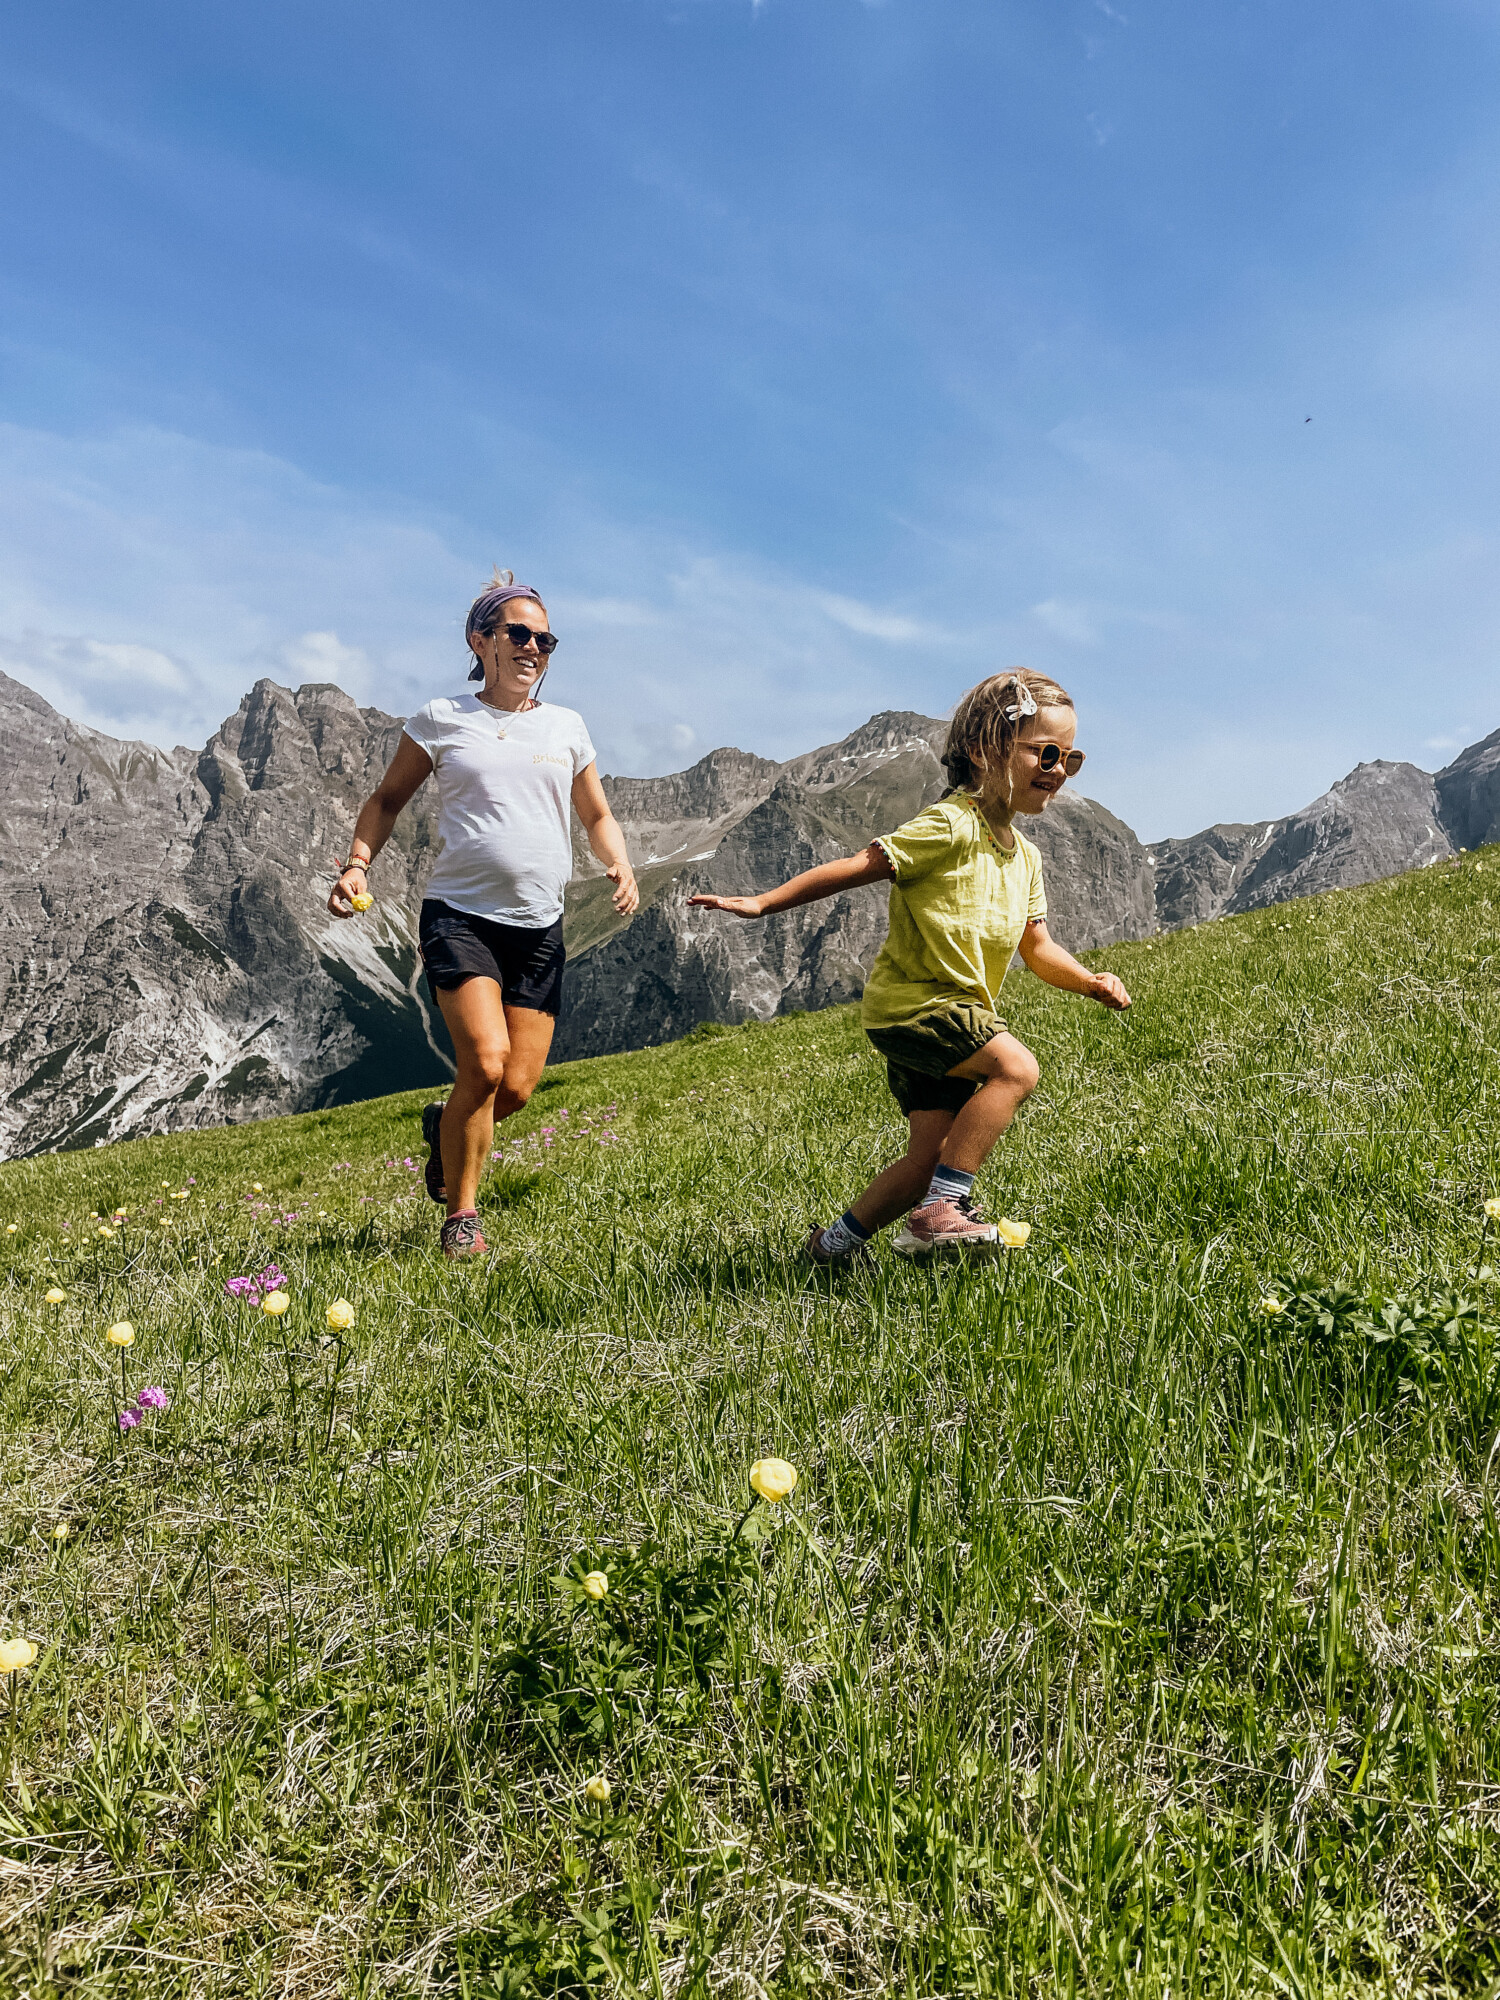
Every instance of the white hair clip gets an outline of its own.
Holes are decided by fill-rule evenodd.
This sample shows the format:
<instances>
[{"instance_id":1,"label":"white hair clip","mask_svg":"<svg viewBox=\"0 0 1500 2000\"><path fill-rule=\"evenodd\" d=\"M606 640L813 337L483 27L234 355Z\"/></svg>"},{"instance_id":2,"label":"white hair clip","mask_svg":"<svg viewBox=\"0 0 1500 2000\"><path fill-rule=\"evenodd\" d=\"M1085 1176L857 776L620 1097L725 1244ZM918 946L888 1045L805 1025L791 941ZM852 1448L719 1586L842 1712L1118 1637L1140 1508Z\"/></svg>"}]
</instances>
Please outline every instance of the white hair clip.
<instances>
[{"instance_id":1,"label":"white hair clip","mask_svg":"<svg viewBox=\"0 0 1500 2000\"><path fill-rule=\"evenodd\" d=\"M1029 690L1023 686L1019 690L1019 701L1005 708L1003 713L1006 720L1013 722L1034 716L1037 712L1037 705Z\"/></svg>"}]
</instances>

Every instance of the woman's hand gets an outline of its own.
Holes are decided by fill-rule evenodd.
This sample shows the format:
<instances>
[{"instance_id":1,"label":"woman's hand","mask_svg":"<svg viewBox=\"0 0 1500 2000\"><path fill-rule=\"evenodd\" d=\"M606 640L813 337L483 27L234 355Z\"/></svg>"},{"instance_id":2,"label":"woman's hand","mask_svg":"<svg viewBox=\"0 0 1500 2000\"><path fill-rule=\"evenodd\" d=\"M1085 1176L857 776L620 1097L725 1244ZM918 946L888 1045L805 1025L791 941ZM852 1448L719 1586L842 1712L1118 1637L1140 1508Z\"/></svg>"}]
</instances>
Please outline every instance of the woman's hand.
<instances>
[{"instance_id":1,"label":"woman's hand","mask_svg":"<svg viewBox=\"0 0 1500 2000\"><path fill-rule=\"evenodd\" d=\"M355 914L353 898L357 895L368 893L368 879L365 869L357 864L353 864L341 871L328 900L328 910L337 918L347 918Z\"/></svg>"},{"instance_id":2,"label":"woman's hand","mask_svg":"<svg viewBox=\"0 0 1500 2000\"><path fill-rule=\"evenodd\" d=\"M1122 1011L1131 1007L1131 997L1119 977L1111 973L1099 973L1094 976L1094 985L1089 997L1110 1009Z\"/></svg>"},{"instance_id":3,"label":"woman's hand","mask_svg":"<svg viewBox=\"0 0 1500 2000\"><path fill-rule=\"evenodd\" d=\"M764 915L763 898L758 896L746 897L724 897L706 894L693 896L688 899L688 907L701 907L719 910L745 919L758 918Z\"/></svg>"},{"instance_id":4,"label":"woman's hand","mask_svg":"<svg viewBox=\"0 0 1500 2000\"><path fill-rule=\"evenodd\" d=\"M632 916L639 907L640 897L635 877L628 861L622 861L605 869L605 877L616 884L612 898L615 911L622 916Z\"/></svg>"}]
</instances>

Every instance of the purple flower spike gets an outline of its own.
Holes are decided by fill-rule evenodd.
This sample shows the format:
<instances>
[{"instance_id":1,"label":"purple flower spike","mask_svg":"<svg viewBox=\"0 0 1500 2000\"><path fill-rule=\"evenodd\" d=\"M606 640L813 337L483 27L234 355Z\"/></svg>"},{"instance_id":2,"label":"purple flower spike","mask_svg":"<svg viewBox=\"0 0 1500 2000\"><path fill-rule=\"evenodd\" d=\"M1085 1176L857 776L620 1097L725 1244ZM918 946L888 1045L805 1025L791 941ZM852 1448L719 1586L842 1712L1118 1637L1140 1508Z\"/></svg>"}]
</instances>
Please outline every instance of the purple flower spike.
<instances>
[{"instance_id":1,"label":"purple flower spike","mask_svg":"<svg viewBox=\"0 0 1500 2000\"><path fill-rule=\"evenodd\" d=\"M118 1420L120 1429L124 1433L139 1426L142 1420L138 1410L131 1408L120 1412Z\"/></svg>"},{"instance_id":2,"label":"purple flower spike","mask_svg":"<svg viewBox=\"0 0 1500 2000\"><path fill-rule=\"evenodd\" d=\"M165 1410L168 1406L168 1401L164 1388L157 1386L149 1386L142 1391L138 1399L139 1406L143 1409Z\"/></svg>"}]
</instances>

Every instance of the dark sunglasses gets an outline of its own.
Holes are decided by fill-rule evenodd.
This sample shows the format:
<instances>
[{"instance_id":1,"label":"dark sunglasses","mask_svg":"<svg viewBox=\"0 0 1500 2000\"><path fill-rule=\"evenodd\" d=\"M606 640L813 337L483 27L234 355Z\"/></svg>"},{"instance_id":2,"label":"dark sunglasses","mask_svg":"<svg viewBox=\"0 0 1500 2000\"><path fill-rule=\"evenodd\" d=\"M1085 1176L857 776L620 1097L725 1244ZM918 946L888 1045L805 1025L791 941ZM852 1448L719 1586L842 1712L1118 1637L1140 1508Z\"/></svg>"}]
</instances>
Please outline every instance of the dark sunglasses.
<instances>
[{"instance_id":1,"label":"dark sunglasses","mask_svg":"<svg viewBox=\"0 0 1500 2000\"><path fill-rule=\"evenodd\" d=\"M1057 742L1048 742L1028 745L1038 751L1038 770L1045 773L1061 768L1065 777L1074 778L1086 760L1086 753L1077 749L1065 749Z\"/></svg>"},{"instance_id":2,"label":"dark sunglasses","mask_svg":"<svg viewBox=\"0 0 1500 2000\"><path fill-rule=\"evenodd\" d=\"M534 640L542 656L550 656L559 643L558 636L549 630L536 631L524 622L504 622L496 628L497 632L503 632L514 647L523 648L530 642Z\"/></svg>"}]
</instances>

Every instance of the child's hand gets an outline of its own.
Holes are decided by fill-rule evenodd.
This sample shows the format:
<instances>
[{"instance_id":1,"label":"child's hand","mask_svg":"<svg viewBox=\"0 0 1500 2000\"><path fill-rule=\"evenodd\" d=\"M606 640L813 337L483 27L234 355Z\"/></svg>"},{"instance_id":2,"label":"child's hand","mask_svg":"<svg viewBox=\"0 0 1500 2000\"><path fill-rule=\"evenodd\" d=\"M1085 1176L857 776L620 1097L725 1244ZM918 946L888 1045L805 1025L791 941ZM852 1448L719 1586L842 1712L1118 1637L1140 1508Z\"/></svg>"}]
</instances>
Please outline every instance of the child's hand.
<instances>
[{"instance_id":1,"label":"child's hand","mask_svg":"<svg viewBox=\"0 0 1500 2000\"><path fill-rule=\"evenodd\" d=\"M1132 1003L1128 992L1119 978L1111 973L1095 974L1095 982L1089 997L1109 1008L1122 1011L1129 1008Z\"/></svg>"},{"instance_id":2,"label":"child's hand","mask_svg":"<svg viewBox=\"0 0 1500 2000\"><path fill-rule=\"evenodd\" d=\"M759 918L763 914L762 899L758 897L722 897L711 895L696 895L688 898L688 906L716 909L743 918Z\"/></svg>"}]
</instances>

